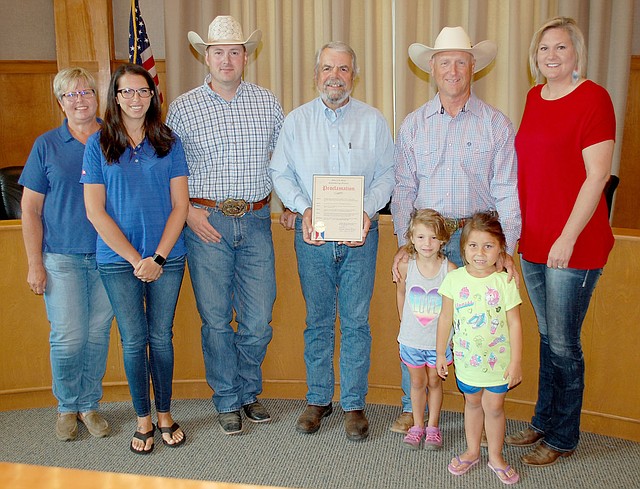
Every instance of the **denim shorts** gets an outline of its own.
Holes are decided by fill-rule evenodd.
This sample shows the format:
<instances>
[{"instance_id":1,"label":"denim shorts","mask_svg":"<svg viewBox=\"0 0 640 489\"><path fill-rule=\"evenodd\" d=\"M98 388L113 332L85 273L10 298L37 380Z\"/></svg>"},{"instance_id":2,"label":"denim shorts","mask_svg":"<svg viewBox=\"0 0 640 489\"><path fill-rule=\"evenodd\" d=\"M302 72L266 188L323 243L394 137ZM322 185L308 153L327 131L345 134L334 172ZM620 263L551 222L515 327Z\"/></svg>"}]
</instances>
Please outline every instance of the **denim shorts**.
<instances>
[{"instance_id":1,"label":"denim shorts","mask_svg":"<svg viewBox=\"0 0 640 489\"><path fill-rule=\"evenodd\" d=\"M423 350L400 344L400 357L402 362L410 368L421 368L426 366L430 368L436 368L436 350ZM451 349L448 346L445 354L448 366L453 362L453 360Z\"/></svg>"},{"instance_id":2,"label":"denim shorts","mask_svg":"<svg viewBox=\"0 0 640 489\"><path fill-rule=\"evenodd\" d=\"M462 382L458 378L456 380L458 387L463 394L474 394L479 392L480 390L485 389L490 392L498 394L506 393L509 389L508 387L508 383L496 386L480 387L471 386Z\"/></svg>"}]
</instances>

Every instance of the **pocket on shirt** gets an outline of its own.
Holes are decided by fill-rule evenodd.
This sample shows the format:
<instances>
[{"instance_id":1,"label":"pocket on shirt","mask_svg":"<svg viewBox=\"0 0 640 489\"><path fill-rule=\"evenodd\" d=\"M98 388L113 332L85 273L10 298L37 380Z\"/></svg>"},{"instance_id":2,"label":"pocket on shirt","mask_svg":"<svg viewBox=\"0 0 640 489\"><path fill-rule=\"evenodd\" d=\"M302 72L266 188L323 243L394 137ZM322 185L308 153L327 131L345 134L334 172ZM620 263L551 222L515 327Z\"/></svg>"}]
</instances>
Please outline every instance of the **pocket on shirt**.
<instances>
[{"instance_id":1,"label":"pocket on shirt","mask_svg":"<svg viewBox=\"0 0 640 489\"><path fill-rule=\"evenodd\" d=\"M419 181L421 177L426 178L431 177L439 162L439 152L437 147L433 147L431 148L425 148L422 150L416 152L416 170Z\"/></svg>"},{"instance_id":2,"label":"pocket on shirt","mask_svg":"<svg viewBox=\"0 0 640 489\"><path fill-rule=\"evenodd\" d=\"M468 140L463 142L460 155L463 169L469 174L480 176L482 181L489 177L487 170L487 162L490 167L493 163L493 144L485 139L479 139L477 140Z\"/></svg>"}]
</instances>

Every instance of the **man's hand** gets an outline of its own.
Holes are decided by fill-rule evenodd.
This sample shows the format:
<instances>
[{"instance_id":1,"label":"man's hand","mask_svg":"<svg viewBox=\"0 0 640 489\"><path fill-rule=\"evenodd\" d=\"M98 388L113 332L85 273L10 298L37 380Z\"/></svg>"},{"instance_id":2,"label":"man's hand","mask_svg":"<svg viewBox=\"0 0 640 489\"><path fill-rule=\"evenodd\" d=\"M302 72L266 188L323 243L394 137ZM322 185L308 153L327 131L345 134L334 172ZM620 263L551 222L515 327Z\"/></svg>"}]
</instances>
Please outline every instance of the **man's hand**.
<instances>
[{"instance_id":1,"label":"man's hand","mask_svg":"<svg viewBox=\"0 0 640 489\"><path fill-rule=\"evenodd\" d=\"M392 268L393 281L397 283L400 278L400 274L398 269L398 265L401 261L408 262L409 258L409 254L404 247L400 247L394 257Z\"/></svg>"},{"instance_id":2,"label":"man's hand","mask_svg":"<svg viewBox=\"0 0 640 489\"><path fill-rule=\"evenodd\" d=\"M362 239L359 241L342 241L338 244L343 244L350 247L358 247L364 245L367 236L371 225L370 218L365 211L363 214L363 224Z\"/></svg>"},{"instance_id":3,"label":"man's hand","mask_svg":"<svg viewBox=\"0 0 640 489\"><path fill-rule=\"evenodd\" d=\"M508 274L507 282L509 283L513 278L517 287L519 290L520 284L520 276L517 270L516 271L515 263L511 255L504 253L500 255L496 264L496 267L498 271L506 270Z\"/></svg>"},{"instance_id":4,"label":"man's hand","mask_svg":"<svg viewBox=\"0 0 640 489\"><path fill-rule=\"evenodd\" d=\"M196 207L190 204L187 219L187 224L192 231L203 241L206 243L219 243L221 239L221 234L207 221L210 213L207 209Z\"/></svg>"},{"instance_id":5,"label":"man's hand","mask_svg":"<svg viewBox=\"0 0 640 489\"><path fill-rule=\"evenodd\" d=\"M312 222L312 210L309 206L304 212L302 218L302 232L303 240L308 244L319 246L325 244L325 241L321 240L311 240L312 234L314 232Z\"/></svg>"},{"instance_id":6,"label":"man's hand","mask_svg":"<svg viewBox=\"0 0 640 489\"><path fill-rule=\"evenodd\" d=\"M285 208L279 219L280 224L287 230L293 230L295 227L295 221L297 214L286 208Z\"/></svg>"}]
</instances>

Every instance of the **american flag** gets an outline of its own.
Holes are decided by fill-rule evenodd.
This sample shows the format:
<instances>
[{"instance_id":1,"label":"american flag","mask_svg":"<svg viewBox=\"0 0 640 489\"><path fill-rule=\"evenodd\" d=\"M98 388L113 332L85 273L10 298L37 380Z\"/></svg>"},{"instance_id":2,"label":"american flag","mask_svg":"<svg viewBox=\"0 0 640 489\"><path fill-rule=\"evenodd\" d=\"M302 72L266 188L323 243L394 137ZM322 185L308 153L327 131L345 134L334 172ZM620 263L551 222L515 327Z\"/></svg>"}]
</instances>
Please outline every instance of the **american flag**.
<instances>
[{"instance_id":1,"label":"american flag","mask_svg":"<svg viewBox=\"0 0 640 489\"><path fill-rule=\"evenodd\" d=\"M131 9L129 29L129 62L141 65L150 73L154 80L161 104L163 99L159 84L159 80L155 65L155 61L152 52L149 39L146 32L146 27L141 15L138 0L131 0Z\"/></svg>"}]
</instances>

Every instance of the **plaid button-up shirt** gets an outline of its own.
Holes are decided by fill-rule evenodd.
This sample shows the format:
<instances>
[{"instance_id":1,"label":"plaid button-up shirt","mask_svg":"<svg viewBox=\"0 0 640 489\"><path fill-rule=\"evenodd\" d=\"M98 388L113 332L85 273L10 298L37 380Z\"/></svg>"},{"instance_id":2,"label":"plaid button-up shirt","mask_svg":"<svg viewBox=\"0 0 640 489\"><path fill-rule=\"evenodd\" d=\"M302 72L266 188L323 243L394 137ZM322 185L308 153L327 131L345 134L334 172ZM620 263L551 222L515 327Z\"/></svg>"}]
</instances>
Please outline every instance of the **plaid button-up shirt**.
<instances>
[{"instance_id":1,"label":"plaid button-up shirt","mask_svg":"<svg viewBox=\"0 0 640 489\"><path fill-rule=\"evenodd\" d=\"M190 197L221 201L228 198L243 199L249 202L259 201L271 193L272 185L268 170L270 155L274 150L284 118L283 111L276 97L268 90L242 80L233 99L227 101L211 89L209 83L211 75L207 75L203 85L177 97L168 109L167 124L179 135L182 140L190 172L189 183Z\"/></svg>"},{"instance_id":2,"label":"plaid button-up shirt","mask_svg":"<svg viewBox=\"0 0 640 489\"><path fill-rule=\"evenodd\" d=\"M506 238L508 253L513 254L521 229L521 218L517 187L517 160L514 147L514 129L509 119L498 110L480 100L472 93L464 109L454 117L444 112L438 95L405 118L397 137L394 156L396 181L391 208L399 246L406 243L405 235L412 209L432 208L448 218L466 218L479 211L497 210Z\"/></svg>"}]
</instances>

